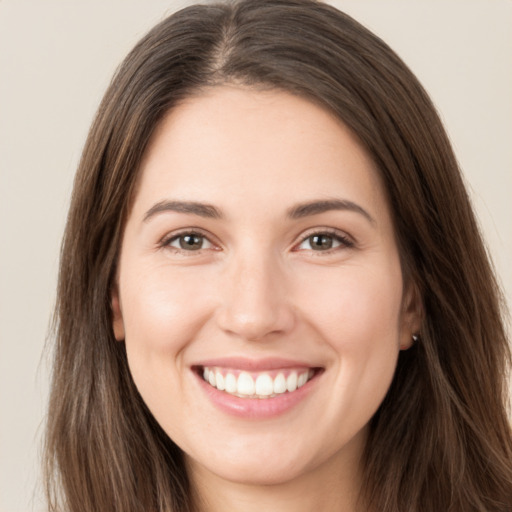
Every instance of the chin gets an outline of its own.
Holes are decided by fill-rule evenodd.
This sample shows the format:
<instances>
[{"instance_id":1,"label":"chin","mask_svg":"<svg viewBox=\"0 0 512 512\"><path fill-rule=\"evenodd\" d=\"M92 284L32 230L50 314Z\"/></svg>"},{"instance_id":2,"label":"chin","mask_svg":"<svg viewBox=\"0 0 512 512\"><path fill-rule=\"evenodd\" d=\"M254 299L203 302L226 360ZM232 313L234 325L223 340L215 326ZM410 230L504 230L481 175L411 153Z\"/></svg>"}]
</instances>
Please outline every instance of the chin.
<instances>
[{"instance_id":1,"label":"chin","mask_svg":"<svg viewBox=\"0 0 512 512\"><path fill-rule=\"evenodd\" d=\"M255 439L250 436L243 443L239 438L229 443L228 440L211 447L200 453L196 452L195 457L186 456L187 464L190 471L199 473L203 475L208 474L213 475L223 480L243 485L257 485L264 486L281 485L300 479L312 473L321 472L323 467L330 468L330 461L335 461L337 452L332 445L328 448L315 446L301 435L286 439L281 436L272 436L268 434Z\"/></svg>"},{"instance_id":2,"label":"chin","mask_svg":"<svg viewBox=\"0 0 512 512\"><path fill-rule=\"evenodd\" d=\"M219 478L223 480L242 485L259 486L265 486L282 485L295 480L308 471L308 469L299 465L275 460L279 457L268 459L260 457L258 461L248 461L238 460L231 463L223 462L222 467L219 465L205 465L202 470L214 474ZM197 462L188 463L194 467L201 464Z\"/></svg>"}]
</instances>

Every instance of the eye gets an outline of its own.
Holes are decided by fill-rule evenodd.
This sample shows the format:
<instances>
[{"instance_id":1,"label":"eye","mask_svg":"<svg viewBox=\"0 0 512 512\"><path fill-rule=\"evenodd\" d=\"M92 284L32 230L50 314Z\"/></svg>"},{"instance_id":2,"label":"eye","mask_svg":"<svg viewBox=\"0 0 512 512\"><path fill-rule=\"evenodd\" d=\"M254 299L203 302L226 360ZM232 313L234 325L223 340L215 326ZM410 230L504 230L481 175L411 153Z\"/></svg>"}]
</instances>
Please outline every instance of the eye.
<instances>
[{"instance_id":1,"label":"eye","mask_svg":"<svg viewBox=\"0 0 512 512\"><path fill-rule=\"evenodd\" d=\"M198 233L190 232L189 232L176 235L164 242L163 246L171 247L183 251L191 252L198 251L206 249L211 249L214 245L203 235Z\"/></svg>"},{"instance_id":2,"label":"eye","mask_svg":"<svg viewBox=\"0 0 512 512\"><path fill-rule=\"evenodd\" d=\"M297 246L297 250L310 250L318 252L327 252L342 247L353 247L354 243L345 236L338 233L324 232L317 232L308 236Z\"/></svg>"}]
</instances>

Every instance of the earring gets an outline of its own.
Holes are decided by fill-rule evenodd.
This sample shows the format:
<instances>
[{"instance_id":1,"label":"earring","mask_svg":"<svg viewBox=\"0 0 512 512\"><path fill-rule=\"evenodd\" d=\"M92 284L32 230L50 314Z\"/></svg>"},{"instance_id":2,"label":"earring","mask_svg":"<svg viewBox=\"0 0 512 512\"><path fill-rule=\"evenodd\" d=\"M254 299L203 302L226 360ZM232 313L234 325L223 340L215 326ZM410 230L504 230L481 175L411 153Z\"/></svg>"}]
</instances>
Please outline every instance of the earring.
<instances>
[{"instance_id":1,"label":"earring","mask_svg":"<svg viewBox=\"0 0 512 512\"><path fill-rule=\"evenodd\" d=\"M417 342L419 338L418 335L414 335L413 333L412 338L413 342L415 343Z\"/></svg>"}]
</instances>

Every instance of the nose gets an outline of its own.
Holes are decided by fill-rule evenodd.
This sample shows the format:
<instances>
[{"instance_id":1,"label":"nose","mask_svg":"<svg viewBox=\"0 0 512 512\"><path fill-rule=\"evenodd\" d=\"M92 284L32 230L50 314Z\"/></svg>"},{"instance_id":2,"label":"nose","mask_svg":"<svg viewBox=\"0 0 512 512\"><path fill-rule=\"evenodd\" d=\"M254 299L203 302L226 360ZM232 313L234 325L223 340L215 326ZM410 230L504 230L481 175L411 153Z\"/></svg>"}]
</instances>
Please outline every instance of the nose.
<instances>
[{"instance_id":1,"label":"nose","mask_svg":"<svg viewBox=\"0 0 512 512\"><path fill-rule=\"evenodd\" d=\"M242 261L236 261L228 271L221 294L221 302L217 314L217 325L226 332L247 341L258 341L268 339L275 335L282 335L291 331L296 321L294 310L291 303L284 273L277 262L273 262L270 258L264 259L253 254Z\"/></svg>"}]
</instances>

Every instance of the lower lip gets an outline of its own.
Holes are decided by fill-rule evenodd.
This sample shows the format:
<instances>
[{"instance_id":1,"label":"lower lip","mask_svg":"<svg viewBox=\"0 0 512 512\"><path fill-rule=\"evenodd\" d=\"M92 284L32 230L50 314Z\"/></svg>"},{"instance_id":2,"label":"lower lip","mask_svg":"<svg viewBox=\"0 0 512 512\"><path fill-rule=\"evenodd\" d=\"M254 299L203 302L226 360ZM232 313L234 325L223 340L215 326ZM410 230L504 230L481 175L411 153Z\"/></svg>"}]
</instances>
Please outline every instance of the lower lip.
<instances>
[{"instance_id":1,"label":"lower lip","mask_svg":"<svg viewBox=\"0 0 512 512\"><path fill-rule=\"evenodd\" d=\"M260 399L258 398L241 398L219 390L204 381L197 373L196 376L202 389L213 404L222 411L228 414L248 419L265 419L279 416L293 408L306 398L314 387L320 374L315 374L305 385L292 392L286 392L271 398Z\"/></svg>"}]
</instances>

